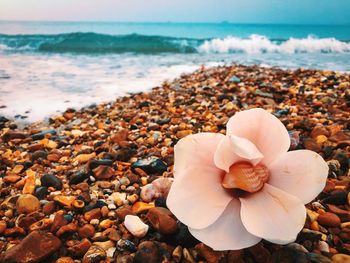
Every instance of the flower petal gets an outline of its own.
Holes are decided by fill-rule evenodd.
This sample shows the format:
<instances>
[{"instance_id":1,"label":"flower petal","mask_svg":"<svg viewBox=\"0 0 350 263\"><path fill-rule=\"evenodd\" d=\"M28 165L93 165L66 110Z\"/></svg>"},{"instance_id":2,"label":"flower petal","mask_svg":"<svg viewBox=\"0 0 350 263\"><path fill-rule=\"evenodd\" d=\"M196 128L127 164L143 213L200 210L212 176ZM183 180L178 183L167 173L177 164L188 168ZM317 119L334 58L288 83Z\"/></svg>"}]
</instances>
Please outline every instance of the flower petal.
<instances>
[{"instance_id":1,"label":"flower petal","mask_svg":"<svg viewBox=\"0 0 350 263\"><path fill-rule=\"evenodd\" d=\"M297 198L287 193L268 184L265 184L264 188L260 191L243 198L240 198L241 204L241 216L243 224L248 231L252 234L277 244L286 244L292 242L296 239L297 235L303 227L306 219L306 209L302 202Z\"/></svg>"},{"instance_id":2,"label":"flower petal","mask_svg":"<svg viewBox=\"0 0 350 263\"><path fill-rule=\"evenodd\" d=\"M299 198L305 204L311 201L324 189L329 169L327 164L319 154L308 150L297 150L285 153L269 165L270 178L268 183L286 192Z\"/></svg>"},{"instance_id":3,"label":"flower petal","mask_svg":"<svg viewBox=\"0 0 350 263\"><path fill-rule=\"evenodd\" d=\"M240 203L237 199L233 199L226 208L223 214L211 225L206 228L202 229L195 229L189 228L189 230L193 236L205 244L218 251L223 250L236 250L241 249L252 246L259 242L261 239L249 233L245 228L242 223L240 216Z\"/></svg>"},{"instance_id":4,"label":"flower petal","mask_svg":"<svg viewBox=\"0 0 350 263\"><path fill-rule=\"evenodd\" d=\"M234 135L245 138L252 142L264 156L263 162L266 166L279 155L288 151L290 144L290 138L286 129L281 121L273 115L262 109L257 108L238 112L232 117L230 119L227 124L227 135Z\"/></svg>"},{"instance_id":5,"label":"flower petal","mask_svg":"<svg viewBox=\"0 0 350 263\"><path fill-rule=\"evenodd\" d=\"M189 227L197 229L205 228L214 222L223 212L228 204L232 199L231 195L225 191L221 184L222 176L223 171L217 168L212 168L204 164L202 166L198 165L194 165L188 168L177 172L179 173L175 179L170 189L167 199L167 206L178 219Z\"/></svg>"},{"instance_id":6,"label":"flower petal","mask_svg":"<svg viewBox=\"0 0 350 263\"><path fill-rule=\"evenodd\" d=\"M244 138L233 135L228 135L223 138L220 142L215 152L214 157L214 162L217 167L226 171L226 172L230 172L229 171L230 166L236 162L245 160L250 162L254 165L258 164L264 157L260 151L256 147L253 143L248 140Z\"/></svg>"},{"instance_id":7,"label":"flower petal","mask_svg":"<svg viewBox=\"0 0 350 263\"><path fill-rule=\"evenodd\" d=\"M175 145L174 150L174 178L179 174L177 173L194 165L198 165L200 166L204 165L209 167L216 168L213 159L214 153L220 141L225 137L223 134L215 133L197 133L199 134L190 135L183 138Z\"/></svg>"}]
</instances>

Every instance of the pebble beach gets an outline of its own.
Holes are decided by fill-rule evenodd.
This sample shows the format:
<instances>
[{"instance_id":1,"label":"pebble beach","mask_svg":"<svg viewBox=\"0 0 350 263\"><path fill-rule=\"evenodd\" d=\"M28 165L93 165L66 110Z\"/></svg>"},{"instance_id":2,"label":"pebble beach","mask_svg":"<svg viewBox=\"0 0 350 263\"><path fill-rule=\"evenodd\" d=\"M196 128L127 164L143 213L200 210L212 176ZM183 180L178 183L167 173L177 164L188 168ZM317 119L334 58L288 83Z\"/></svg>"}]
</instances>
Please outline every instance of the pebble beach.
<instances>
[{"instance_id":1,"label":"pebble beach","mask_svg":"<svg viewBox=\"0 0 350 263\"><path fill-rule=\"evenodd\" d=\"M194 72L166 82L148 92L136 93L121 97L110 103L104 103L80 109L68 109L60 115L52 116L48 122L34 123L21 128L4 116L0 116L0 262L37 262L76 263L115 262L121 263L214 262L228 263L309 262L339 263L350 262L350 175L349 171L350 143L350 74L338 72L306 69L289 70L270 67L232 65L207 68L203 66ZM166 196L173 179L174 147L178 140L188 135L203 132L225 133L227 120L238 111L257 107L266 109L280 119L288 130L291 138L290 150L307 149L317 152L327 161L329 172L326 186L316 199L307 205L307 219L295 242L284 246L263 241L250 248L234 251L214 251L191 236L187 228L166 208ZM135 220L126 222L125 218L131 214Z\"/></svg>"}]
</instances>

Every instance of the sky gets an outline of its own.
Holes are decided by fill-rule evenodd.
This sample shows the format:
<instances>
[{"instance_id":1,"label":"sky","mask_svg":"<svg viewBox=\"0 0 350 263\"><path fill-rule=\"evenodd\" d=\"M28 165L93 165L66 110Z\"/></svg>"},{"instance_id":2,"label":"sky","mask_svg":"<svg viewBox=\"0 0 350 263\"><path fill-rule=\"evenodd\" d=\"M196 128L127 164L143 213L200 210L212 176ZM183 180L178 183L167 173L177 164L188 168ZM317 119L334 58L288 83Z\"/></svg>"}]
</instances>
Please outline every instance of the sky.
<instances>
[{"instance_id":1,"label":"sky","mask_svg":"<svg viewBox=\"0 0 350 263\"><path fill-rule=\"evenodd\" d=\"M272 23L295 24L350 24L350 0L0 0L0 20L19 20L72 21L116 21L139 22L216 22L227 21L237 23Z\"/></svg>"}]
</instances>

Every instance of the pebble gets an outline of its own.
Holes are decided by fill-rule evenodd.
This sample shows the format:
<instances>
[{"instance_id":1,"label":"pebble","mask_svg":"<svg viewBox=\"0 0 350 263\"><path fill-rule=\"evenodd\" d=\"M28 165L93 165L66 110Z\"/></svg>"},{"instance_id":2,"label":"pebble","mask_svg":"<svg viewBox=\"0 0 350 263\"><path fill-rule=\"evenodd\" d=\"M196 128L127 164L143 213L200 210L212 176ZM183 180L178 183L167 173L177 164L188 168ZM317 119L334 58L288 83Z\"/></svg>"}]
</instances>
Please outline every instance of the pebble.
<instances>
[{"instance_id":1,"label":"pebble","mask_svg":"<svg viewBox=\"0 0 350 263\"><path fill-rule=\"evenodd\" d=\"M57 263L74 263L74 260L70 257L62 257L58 259L54 262Z\"/></svg>"},{"instance_id":2,"label":"pebble","mask_svg":"<svg viewBox=\"0 0 350 263\"><path fill-rule=\"evenodd\" d=\"M0 220L0 234L1 234L6 230L7 226L6 221L2 220Z\"/></svg>"},{"instance_id":3,"label":"pebble","mask_svg":"<svg viewBox=\"0 0 350 263\"><path fill-rule=\"evenodd\" d=\"M75 185L76 185L83 182L85 180L89 178L89 174L87 173L82 172L78 172L74 174L69 178L69 183Z\"/></svg>"},{"instance_id":4,"label":"pebble","mask_svg":"<svg viewBox=\"0 0 350 263\"><path fill-rule=\"evenodd\" d=\"M44 186L39 187L35 188L34 195L40 200L44 200L49 193L48 190L48 188Z\"/></svg>"},{"instance_id":5,"label":"pebble","mask_svg":"<svg viewBox=\"0 0 350 263\"><path fill-rule=\"evenodd\" d=\"M322 225L332 227L336 227L340 225L341 221L339 217L336 214L328 212L326 212L324 213L319 215L317 219L318 223Z\"/></svg>"},{"instance_id":6,"label":"pebble","mask_svg":"<svg viewBox=\"0 0 350 263\"><path fill-rule=\"evenodd\" d=\"M165 246L157 242L147 241L143 241L145 242L140 243L136 252L134 260L135 263L145 263L143 262L151 263L155 263L164 262L168 257L169 259L170 255Z\"/></svg>"},{"instance_id":7,"label":"pebble","mask_svg":"<svg viewBox=\"0 0 350 263\"><path fill-rule=\"evenodd\" d=\"M137 202L133 204L132 208L131 208L134 213L137 214L147 211L155 206L151 203Z\"/></svg>"},{"instance_id":8,"label":"pebble","mask_svg":"<svg viewBox=\"0 0 350 263\"><path fill-rule=\"evenodd\" d=\"M113 168L109 166L103 165L99 165L98 167L93 170L94 175L96 179L100 180L109 179L114 176L115 172Z\"/></svg>"},{"instance_id":9,"label":"pebble","mask_svg":"<svg viewBox=\"0 0 350 263\"><path fill-rule=\"evenodd\" d=\"M149 202L156 198L157 198L161 197L166 198L168 194L173 181L172 179L168 178L158 178L151 183L144 186L142 188L140 195L141 199L145 202Z\"/></svg>"},{"instance_id":10,"label":"pebble","mask_svg":"<svg viewBox=\"0 0 350 263\"><path fill-rule=\"evenodd\" d=\"M37 197L34 196L30 194L26 194L19 196L19 197L16 203L16 208L18 213L22 214L28 214L39 210L40 208L40 203Z\"/></svg>"},{"instance_id":11,"label":"pebble","mask_svg":"<svg viewBox=\"0 0 350 263\"><path fill-rule=\"evenodd\" d=\"M141 238L145 236L147 234L149 227L147 224L143 223L141 219L137 216L130 215L126 215L125 217L124 224L125 226L131 234L139 238Z\"/></svg>"},{"instance_id":12,"label":"pebble","mask_svg":"<svg viewBox=\"0 0 350 263\"><path fill-rule=\"evenodd\" d=\"M337 255L333 255L331 259L332 259L332 263L349 263L350 261L350 255L342 254L335 254Z\"/></svg>"},{"instance_id":13,"label":"pebble","mask_svg":"<svg viewBox=\"0 0 350 263\"><path fill-rule=\"evenodd\" d=\"M107 251L111 248L115 247L115 245L113 241L109 240L101 242L94 242L93 244L101 248L106 251Z\"/></svg>"},{"instance_id":14,"label":"pebble","mask_svg":"<svg viewBox=\"0 0 350 263\"><path fill-rule=\"evenodd\" d=\"M99 208L95 208L85 213L84 214L84 219L88 221L91 221L93 219L100 219L101 215L101 209Z\"/></svg>"},{"instance_id":15,"label":"pebble","mask_svg":"<svg viewBox=\"0 0 350 263\"><path fill-rule=\"evenodd\" d=\"M220 261L220 259L224 257L224 253L219 251L215 251L209 247L202 243L198 244L195 247L199 254L209 263L215 263ZM264 256L266 255L261 255Z\"/></svg>"},{"instance_id":16,"label":"pebble","mask_svg":"<svg viewBox=\"0 0 350 263\"><path fill-rule=\"evenodd\" d=\"M148 174L161 174L167 170L167 165L162 161L158 158L153 156L144 159L140 159L133 163L131 167L134 171L137 167L138 168L144 171Z\"/></svg>"},{"instance_id":17,"label":"pebble","mask_svg":"<svg viewBox=\"0 0 350 263\"><path fill-rule=\"evenodd\" d=\"M29 262L34 262L32 263L40 262L44 260L57 251L61 247L62 243L57 237L49 233L34 231L28 235L18 244L5 251L5 253L0 256L0 262L16 262L20 263Z\"/></svg>"},{"instance_id":18,"label":"pebble","mask_svg":"<svg viewBox=\"0 0 350 263\"><path fill-rule=\"evenodd\" d=\"M117 243L117 249L120 251L126 251L126 250L131 252L135 252L136 251L136 247L134 243L129 240L125 239L121 238L123 239L119 239Z\"/></svg>"},{"instance_id":19,"label":"pebble","mask_svg":"<svg viewBox=\"0 0 350 263\"><path fill-rule=\"evenodd\" d=\"M177 232L178 228L177 227L177 222L175 218L169 210L165 208L161 207L156 207L149 209L149 210L147 214L147 218L154 228L162 234L167 235L173 234Z\"/></svg>"},{"instance_id":20,"label":"pebble","mask_svg":"<svg viewBox=\"0 0 350 263\"><path fill-rule=\"evenodd\" d=\"M95 227L93 225L89 224L86 224L84 225L78 229L78 233L81 238L89 238L93 236L94 236L95 232Z\"/></svg>"},{"instance_id":21,"label":"pebble","mask_svg":"<svg viewBox=\"0 0 350 263\"><path fill-rule=\"evenodd\" d=\"M55 188L57 190L61 190L63 186L62 182L59 178L52 174L46 174L42 176L40 180L41 180L41 184L42 186L51 187Z\"/></svg>"},{"instance_id":22,"label":"pebble","mask_svg":"<svg viewBox=\"0 0 350 263\"><path fill-rule=\"evenodd\" d=\"M107 254L105 250L96 245L92 245L89 249L84 256L82 260L82 263L98 263L105 259L107 256Z\"/></svg>"},{"instance_id":23,"label":"pebble","mask_svg":"<svg viewBox=\"0 0 350 263\"><path fill-rule=\"evenodd\" d=\"M323 202L323 203L327 204L344 205L347 201L347 192L335 192L337 193L333 193L328 197L322 200Z\"/></svg>"}]
</instances>

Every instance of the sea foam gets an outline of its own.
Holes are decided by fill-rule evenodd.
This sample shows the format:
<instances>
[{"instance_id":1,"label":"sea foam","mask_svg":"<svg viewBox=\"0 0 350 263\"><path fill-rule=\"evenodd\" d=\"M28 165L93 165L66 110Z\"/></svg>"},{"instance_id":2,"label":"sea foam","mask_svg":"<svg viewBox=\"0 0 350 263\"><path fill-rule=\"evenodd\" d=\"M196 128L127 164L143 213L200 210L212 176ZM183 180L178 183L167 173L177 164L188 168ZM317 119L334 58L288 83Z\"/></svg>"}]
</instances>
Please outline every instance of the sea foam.
<instances>
[{"instance_id":1,"label":"sea foam","mask_svg":"<svg viewBox=\"0 0 350 263\"><path fill-rule=\"evenodd\" d=\"M198 47L198 52L209 53L246 53L250 54L269 53L285 53L289 54L298 53L313 53L317 52L326 53L341 53L350 52L350 43L340 41L334 38L317 38L313 36L309 36L306 38L296 39L298 38L290 38L284 41L280 40L271 40L264 36L254 34L247 38L242 38L231 36L223 38L217 38L205 41L203 44Z\"/></svg>"}]
</instances>

